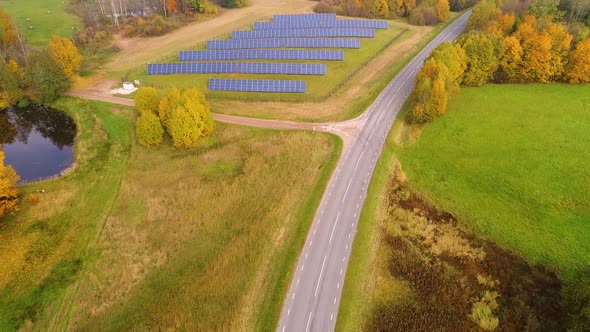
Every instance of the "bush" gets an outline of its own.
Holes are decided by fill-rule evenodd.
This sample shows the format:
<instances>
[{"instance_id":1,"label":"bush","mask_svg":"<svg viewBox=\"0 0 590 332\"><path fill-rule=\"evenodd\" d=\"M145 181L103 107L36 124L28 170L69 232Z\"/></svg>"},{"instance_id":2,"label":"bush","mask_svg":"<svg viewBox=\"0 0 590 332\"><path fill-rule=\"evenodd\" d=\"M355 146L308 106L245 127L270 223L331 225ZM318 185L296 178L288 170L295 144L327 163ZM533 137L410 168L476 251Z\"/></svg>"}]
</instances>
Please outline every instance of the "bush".
<instances>
[{"instance_id":1,"label":"bush","mask_svg":"<svg viewBox=\"0 0 590 332\"><path fill-rule=\"evenodd\" d=\"M156 114L149 112L144 112L138 119L136 123L136 136L139 143L144 146L154 146L159 145L163 141L163 137L164 131L160 121Z\"/></svg>"},{"instance_id":2,"label":"bush","mask_svg":"<svg viewBox=\"0 0 590 332\"><path fill-rule=\"evenodd\" d=\"M333 12L332 8L328 3L324 1L321 1L317 4L316 4L314 8L314 12L319 13L331 13Z\"/></svg>"},{"instance_id":3,"label":"bush","mask_svg":"<svg viewBox=\"0 0 590 332\"><path fill-rule=\"evenodd\" d=\"M71 83L60 66L55 61L46 49L33 52L28 56L26 70L32 92L32 96L35 101L43 104L47 104L51 102L64 92L68 90L71 85Z\"/></svg>"}]
</instances>

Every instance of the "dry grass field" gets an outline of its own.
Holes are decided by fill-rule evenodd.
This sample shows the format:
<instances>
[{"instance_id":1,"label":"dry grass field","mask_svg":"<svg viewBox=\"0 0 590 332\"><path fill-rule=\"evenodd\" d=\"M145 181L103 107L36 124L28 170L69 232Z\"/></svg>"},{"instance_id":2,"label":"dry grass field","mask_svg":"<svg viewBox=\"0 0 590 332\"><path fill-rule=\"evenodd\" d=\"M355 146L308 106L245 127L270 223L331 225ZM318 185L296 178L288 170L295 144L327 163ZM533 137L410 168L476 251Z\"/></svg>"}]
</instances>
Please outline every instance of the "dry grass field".
<instances>
[{"instance_id":1,"label":"dry grass field","mask_svg":"<svg viewBox=\"0 0 590 332\"><path fill-rule=\"evenodd\" d=\"M303 243L306 230L337 158L340 145L339 139L326 134L289 131L284 132L218 124L216 133L194 150L177 150L167 144L159 148L146 149L133 144L131 127L132 111L97 103L70 101L61 104L78 121L81 130L76 147L77 170L65 178L24 186L23 211L0 225L0 259L4 262L0 277L0 330L11 330L28 324L37 329L132 330L182 329L187 330L267 330L274 326L293 263ZM33 195L39 196L39 204L33 206L26 201ZM43 187L45 194L35 193Z\"/></svg>"}]
</instances>

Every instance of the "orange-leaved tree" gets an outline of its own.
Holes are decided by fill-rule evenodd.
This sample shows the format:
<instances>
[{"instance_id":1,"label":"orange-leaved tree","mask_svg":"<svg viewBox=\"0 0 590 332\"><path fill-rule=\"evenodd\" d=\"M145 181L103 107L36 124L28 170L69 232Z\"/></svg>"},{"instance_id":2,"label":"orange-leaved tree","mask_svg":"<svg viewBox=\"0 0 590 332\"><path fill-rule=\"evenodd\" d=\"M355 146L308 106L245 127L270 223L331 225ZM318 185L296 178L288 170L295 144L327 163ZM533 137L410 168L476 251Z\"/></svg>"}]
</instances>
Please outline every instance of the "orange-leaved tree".
<instances>
[{"instance_id":1,"label":"orange-leaved tree","mask_svg":"<svg viewBox=\"0 0 590 332\"><path fill-rule=\"evenodd\" d=\"M450 10L449 0L434 0L434 5L437 17L439 22L443 22L447 20L449 16Z\"/></svg>"},{"instance_id":2,"label":"orange-leaved tree","mask_svg":"<svg viewBox=\"0 0 590 332\"><path fill-rule=\"evenodd\" d=\"M567 75L569 82L574 84L583 83L590 83L590 38L581 42L577 43L576 47L570 54L568 71Z\"/></svg>"},{"instance_id":3,"label":"orange-leaved tree","mask_svg":"<svg viewBox=\"0 0 590 332\"><path fill-rule=\"evenodd\" d=\"M48 46L51 56L59 66L60 66L67 78L70 78L78 72L82 63L83 58L77 48L70 39L56 35L53 35Z\"/></svg>"},{"instance_id":4,"label":"orange-leaved tree","mask_svg":"<svg viewBox=\"0 0 590 332\"><path fill-rule=\"evenodd\" d=\"M0 144L0 218L7 213L12 213L18 211L18 190L15 186L19 179L16 173L12 167L4 165L4 160L5 156Z\"/></svg>"},{"instance_id":5,"label":"orange-leaved tree","mask_svg":"<svg viewBox=\"0 0 590 332\"><path fill-rule=\"evenodd\" d=\"M9 15L0 7L0 39L2 50L6 51L11 47L16 47L18 39L18 32L16 26Z\"/></svg>"}]
</instances>

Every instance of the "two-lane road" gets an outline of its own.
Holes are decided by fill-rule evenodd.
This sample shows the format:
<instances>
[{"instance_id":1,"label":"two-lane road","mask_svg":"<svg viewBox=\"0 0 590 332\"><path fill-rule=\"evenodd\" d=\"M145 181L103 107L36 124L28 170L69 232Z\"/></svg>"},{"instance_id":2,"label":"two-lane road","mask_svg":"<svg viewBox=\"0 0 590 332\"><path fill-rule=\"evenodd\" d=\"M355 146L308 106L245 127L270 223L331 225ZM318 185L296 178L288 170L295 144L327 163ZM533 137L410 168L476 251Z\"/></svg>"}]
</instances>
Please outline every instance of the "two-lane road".
<instances>
[{"instance_id":1,"label":"two-lane road","mask_svg":"<svg viewBox=\"0 0 590 332\"><path fill-rule=\"evenodd\" d=\"M464 30L470 13L466 13L452 23L430 43L390 82L377 99L361 117L361 126L352 142L347 146L323 197L309 232L288 292L284 302L280 320L277 329L280 332L334 331L345 276L359 217L366 195L369 183L386 138L399 111L413 89L415 75L433 49L441 43L454 40Z\"/></svg>"}]
</instances>

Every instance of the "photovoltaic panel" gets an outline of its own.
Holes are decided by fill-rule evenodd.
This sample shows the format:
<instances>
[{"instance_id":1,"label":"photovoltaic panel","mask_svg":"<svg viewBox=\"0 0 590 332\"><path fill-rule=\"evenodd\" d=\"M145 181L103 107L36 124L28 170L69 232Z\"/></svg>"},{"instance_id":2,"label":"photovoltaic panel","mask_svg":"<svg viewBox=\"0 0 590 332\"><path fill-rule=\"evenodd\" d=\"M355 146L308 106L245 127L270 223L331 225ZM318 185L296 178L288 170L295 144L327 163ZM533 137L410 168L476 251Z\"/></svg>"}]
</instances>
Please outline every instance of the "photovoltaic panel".
<instances>
[{"instance_id":1,"label":"photovoltaic panel","mask_svg":"<svg viewBox=\"0 0 590 332\"><path fill-rule=\"evenodd\" d=\"M273 74L296 75L326 75L326 64L310 64L288 63L269 63L247 62L201 62L199 63L175 63L153 64L148 64L147 73L149 75L180 74L207 73L236 73L259 74Z\"/></svg>"},{"instance_id":2,"label":"photovoltaic panel","mask_svg":"<svg viewBox=\"0 0 590 332\"><path fill-rule=\"evenodd\" d=\"M216 91L231 91L254 92L274 92L297 93L304 93L306 90L306 81L294 80L250 80L228 79L217 79L211 78L209 81L209 90Z\"/></svg>"},{"instance_id":3,"label":"photovoltaic panel","mask_svg":"<svg viewBox=\"0 0 590 332\"><path fill-rule=\"evenodd\" d=\"M336 21L336 15L333 13L321 13L319 14L295 14L277 15L273 15L273 21L281 23L290 23L304 21Z\"/></svg>"},{"instance_id":4,"label":"photovoltaic panel","mask_svg":"<svg viewBox=\"0 0 590 332\"><path fill-rule=\"evenodd\" d=\"M320 21L302 21L286 23L274 22L254 22L254 30L284 29L314 28L359 28L382 29L388 29L388 22L384 20L374 20L352 19L350 20Z\"/></svg>"},{"instance_id":5,"label":"photovoltaic panel","mask_svg":"<svg viewBox=\"0 0 590 332\"><path fill-rule=\"evenodd\" d=\"M179 54L179 61L199 61L222 60L256 60L260 59L269 60L321 60L340 61L344 59L344 52L341 50L269 50L247 49L233 49L228 50L213 50L191 51L181 51Z\"/></svg>"},{"instance_id":6,"label":"photovoltaic panel","mask_svg":"<svg viewBox=\"0 0 590 332\"><path fill-rule=\"evenodd\" d=\"M356 49L360 48L360 40L356 39L330 38L267 38L263 39L247 39L225 40L219 40L207 41L207 49L253 49L276 48L352 48Z\"/></svg>"},{"instance_id":7,"label":"photovoltaic panel","mask_svg":"<svg viewBox=\"0 0 590 332\"><path fill-rule=\"evenodd\" d=\"M298 38L333 37L359 37L372 38L376 35L374 29L354 28L319 28L315 29L277 29L263 30L241 31L236 31L232 32L232 39L249 39L272 38Z\"/></svg>"}]
</instances>

